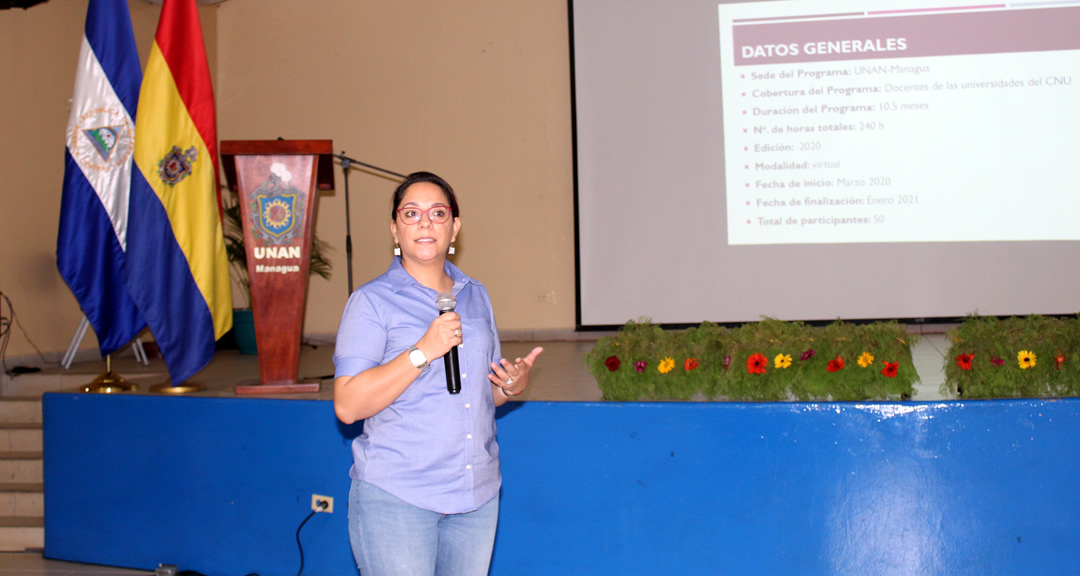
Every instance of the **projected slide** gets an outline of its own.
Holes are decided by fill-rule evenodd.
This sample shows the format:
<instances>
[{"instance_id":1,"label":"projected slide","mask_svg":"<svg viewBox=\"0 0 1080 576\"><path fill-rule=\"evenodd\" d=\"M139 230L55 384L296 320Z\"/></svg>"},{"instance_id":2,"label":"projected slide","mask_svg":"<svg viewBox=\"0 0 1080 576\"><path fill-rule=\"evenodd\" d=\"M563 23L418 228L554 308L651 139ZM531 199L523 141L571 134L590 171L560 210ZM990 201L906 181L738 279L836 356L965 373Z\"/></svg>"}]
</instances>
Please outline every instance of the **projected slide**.
<instances>
[{"instance_id":1,"label":"projected slide","mask_svg":"<svg viewBox=\"0 0 1080 576\"><path fill-rule=\"evenodd\" d=\"M657 323L752 322L764 317L809 321L896 319L917 323L948 321L974 313L983 315L1076 314L1080 307L1080 83L1080 0L962 5L939 0L821 0L734 2L723 0L572 0L572 31L579 326L607 328L644 316Z\"/></svg>"},{"instance_id":2,"label":"projected slide","mask_svg":"<svg viewBox=\"0 0 1080 576\"><path fill-rule=\"evenodd\" d=\"M943 3L909 3L900 8L881 8L881 3L829 1L765 2L719 5L727 222L727 240L730 245L1079 240L1080 119L1080 7L1055 3L960 6Z\"/></svg>"}]
</instances>

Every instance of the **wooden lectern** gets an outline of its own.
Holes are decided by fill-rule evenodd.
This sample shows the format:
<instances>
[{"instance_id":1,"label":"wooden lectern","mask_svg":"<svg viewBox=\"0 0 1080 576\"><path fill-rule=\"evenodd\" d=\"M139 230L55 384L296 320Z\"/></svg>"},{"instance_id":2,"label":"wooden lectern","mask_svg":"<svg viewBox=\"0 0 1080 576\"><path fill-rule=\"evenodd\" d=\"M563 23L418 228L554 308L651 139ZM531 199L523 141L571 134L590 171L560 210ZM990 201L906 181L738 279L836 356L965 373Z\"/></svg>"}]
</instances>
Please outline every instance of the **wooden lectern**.
<instances>
[{"instance_id":1,"label":"wooden lectern","mask_svg":"<svg viewBox=\"0 0 1080 576\"><path fill-rule=\"evenodd\" d=\"M224 171L229 188L239 195L258 353L261 384L237 385L235 394L319 393L319 381L298 382L299 359L309 268L314 216L317 209L318 190L333 190L332 140L273 140L269 141L220 141Z\"/></svg>"}]
</instances>

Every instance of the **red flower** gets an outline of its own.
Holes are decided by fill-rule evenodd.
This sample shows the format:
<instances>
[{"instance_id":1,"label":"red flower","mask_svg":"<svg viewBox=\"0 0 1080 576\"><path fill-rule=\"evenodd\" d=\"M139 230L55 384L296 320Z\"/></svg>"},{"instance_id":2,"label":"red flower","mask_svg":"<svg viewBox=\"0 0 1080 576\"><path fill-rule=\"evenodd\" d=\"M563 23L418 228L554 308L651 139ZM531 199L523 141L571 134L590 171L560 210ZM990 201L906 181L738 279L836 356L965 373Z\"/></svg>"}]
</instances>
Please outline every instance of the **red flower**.
<instances>
[{"instance_id":1,"label":"red flower","mask_svg":"<svg viewBox=\"0 0 1080 576\"><path fill-rule=\"evenodd\" d=\"M762 353L754 353L747 359L747 371L751 374L761 374L765 373L768 362L767 358Z\"/></svg>"},{"instance_id":2,"label":"red flower","mask_svg":"<svg viewBox=\"0 0 1080 576\"><path fill-rule=\"evenodd\" d=\"M644 372L648 364L644 361L637 361L634 365L636 372L640 373Z\"/></svg>"},{"instance_id":3,"label":"red flower","mask_svg":"<svg viewBox=\"0 0 1080 576\"><path fill-rule=\"evenodd\" d=\"M696 369L699 365L699 361L695 358L687 358L684 363L684 371L690 371Z\"/></svg>"},{"instance_id":4,"label":"red flower","mask_svg":"<svg viewBox=\"0 0 1080 576\"><path fill-rule=\"evenodd\" d=\"M973 364L974 354L959 354L956 359L956 363L961 369L966 370L971 370Z\"/></svg>"},{"instance_id":5,"label":"red flower","mask_svg":"<svg viewBox=\"0 0 1080 576\"><path fill-rule=\"evenodd\" d=\"M837 355L835 359L829 361L827 367L827 372L838 372L844 368L844 361L841 355Z\"/></svg>"},{"instance_id":6,"label":"red flower","mask_svg":"<svg viewBox=\"0 0 1080 576\"><path fill-rule=\"evenodd\" d=\"M620 360L614 355L609 357L605 360L605 364L610 371L615 371L619 369L620 365Z\"/></svg>"},{"instance_id":7,"label":"red flower","mask_svg":"<svg viewBox=\"0 0 1080 576\"><path fill-rule=\"evenodd\" d=\"M1000 367L1004 365L1005 364L1005 360L1000 357L996 356L992 356L994 357L991 357L990 362L996 366Z\"/></svg>"},{"instance_id":8,"label":"red flower","mask_svg":"<svg viewBox=\"0 0 1080 576\"><path fill-rule=\"evenodd\" d=\"M1058 355L1054 357L1056 364L1056 369L1060 370L1061 365L1065 362L1067 358L1059 350Z\"/></svg>"},{"instance_id":9,"label":"red flower","mask_svg":"<svg viewBox=\"0 0 1080 576\"><path fill-rule=\"evenodd\" d=\"M723 367L726 371L730 366L731 362L732 361L731 356L725 356L723 362Z\"/></svg>"},{"instance_id":10,"label":"red flower","mask_svg":"<svg viewBox=\"0 0 1080 576\"><path fill-rule=\"evenodd\" d=\"M802 353L801 358L802 361L805 361L809 359L815 355L817 353L812 349L808 349Z\"/></svg>"},{"instance_id":11,"label":"red flower","mask_svg":"<svg viewBox=\"0 0 1080 576\"><path fill-rule=\"evenodd\" d=\"M897 377L899 362L891 362L883 361L885 368L880 372L884 375L889 378L895 378Z\"/></svg>"}]
</instances>

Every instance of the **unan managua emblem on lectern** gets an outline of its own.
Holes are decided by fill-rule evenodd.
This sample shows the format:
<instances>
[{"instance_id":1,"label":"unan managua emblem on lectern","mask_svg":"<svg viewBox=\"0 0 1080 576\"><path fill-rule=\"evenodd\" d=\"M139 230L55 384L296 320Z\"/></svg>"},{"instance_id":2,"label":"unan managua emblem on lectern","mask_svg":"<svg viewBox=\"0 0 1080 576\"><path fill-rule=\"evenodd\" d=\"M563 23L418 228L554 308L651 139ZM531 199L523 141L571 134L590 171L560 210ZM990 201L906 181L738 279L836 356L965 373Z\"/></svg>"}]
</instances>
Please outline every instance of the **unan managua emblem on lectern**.
<instances>
[{"instance_id":1,"label":"unan managua emblem on lectern","mask_svg":"<svg viewBox=\"0 0 1080 576\"><path fill-rule=\"evenodd\" d=\"M277 245L291 244L294 238L298 237L303 219L304 195L289 183L291 176L280 164L275 164L266 181L249 195L249 206L254 232L268 244Z\"/></svg>"}]
</instances>

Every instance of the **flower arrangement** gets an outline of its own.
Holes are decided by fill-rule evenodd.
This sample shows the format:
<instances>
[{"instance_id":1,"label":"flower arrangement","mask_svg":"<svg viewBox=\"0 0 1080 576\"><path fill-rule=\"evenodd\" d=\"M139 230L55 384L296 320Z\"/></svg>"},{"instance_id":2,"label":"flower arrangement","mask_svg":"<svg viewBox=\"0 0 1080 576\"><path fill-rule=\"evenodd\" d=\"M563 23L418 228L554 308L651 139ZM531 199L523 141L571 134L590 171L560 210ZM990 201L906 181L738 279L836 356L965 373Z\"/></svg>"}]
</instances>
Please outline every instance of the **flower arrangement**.
<instances>
[{"instance_id":1,"label":"flower arrangement","mask_svg":"<svg viewBox=\"0 0 1080 576\"><path fill-rule=\"evenodd\" d=\"M730 329L707 322L683 331L667 331L645 319L628 322L615 336L600 339L585 359L606 400L628 401L647 400L818 401L893 400L910 398L918 378L911 361L910 338L904 326L892 321L858 325L841 322L818 328L802 323L767 319Z\"/></svg>"},{"instance_id":2,"label":"flower arrangement","mask_svg":"<svg viewBox=\"0 0 1080 576\"><path fill-rule=\"evenodd\" d=\"M945 358L945 381L942 385L942 393L967 398L998 398L1080 396L1080 318L1055 318L1036 315L1003 319L973 315L948 334L952 345Z\"/></svg>"}]
</instances>

